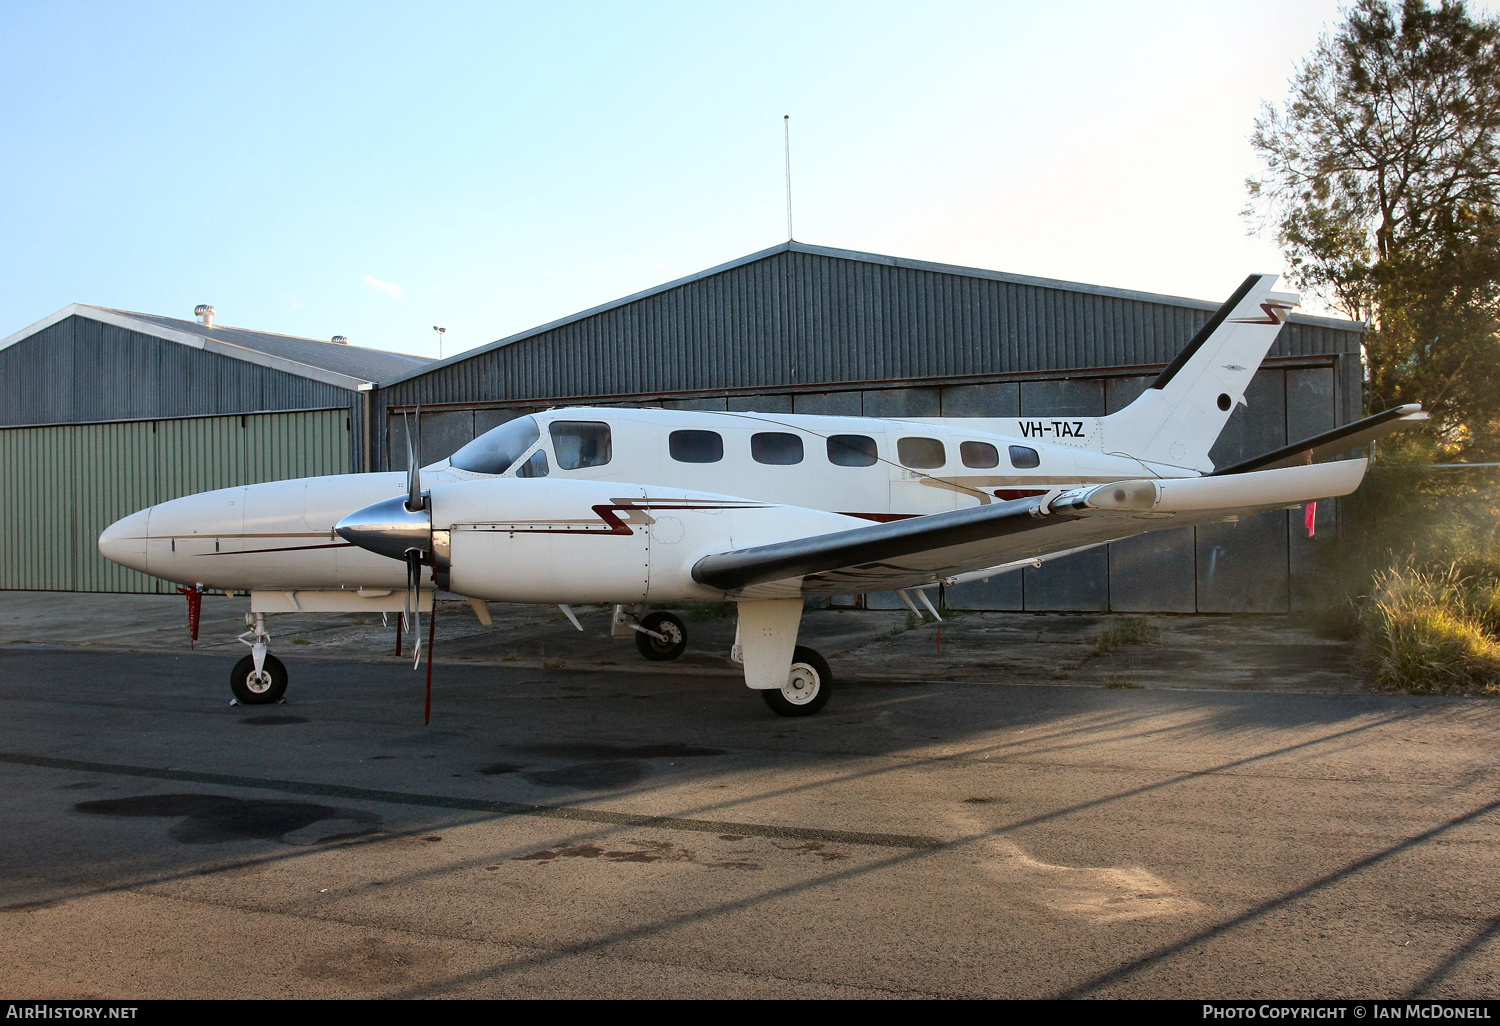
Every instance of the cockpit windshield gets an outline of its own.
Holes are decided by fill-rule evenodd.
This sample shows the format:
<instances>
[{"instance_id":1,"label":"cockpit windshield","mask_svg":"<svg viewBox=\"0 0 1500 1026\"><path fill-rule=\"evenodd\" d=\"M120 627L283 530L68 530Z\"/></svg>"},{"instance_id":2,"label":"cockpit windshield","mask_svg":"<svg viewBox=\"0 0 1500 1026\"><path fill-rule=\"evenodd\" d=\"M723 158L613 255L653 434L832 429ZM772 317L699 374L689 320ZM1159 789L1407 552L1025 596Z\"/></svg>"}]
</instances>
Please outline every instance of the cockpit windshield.
<instances>
[{"instance_id":1,"label":"cockpit windshield","mask_svg":"<svg viewBox=\"0 0 1500 1026\"><path fill-rule=\"evenodd\" d=\"M533 416L526 416L512 420L493 429L476 438L453 454L450 460L452 466L475 473L490 475L502 474L540 438L539 426Z\"/></svg>"}]
</instances>

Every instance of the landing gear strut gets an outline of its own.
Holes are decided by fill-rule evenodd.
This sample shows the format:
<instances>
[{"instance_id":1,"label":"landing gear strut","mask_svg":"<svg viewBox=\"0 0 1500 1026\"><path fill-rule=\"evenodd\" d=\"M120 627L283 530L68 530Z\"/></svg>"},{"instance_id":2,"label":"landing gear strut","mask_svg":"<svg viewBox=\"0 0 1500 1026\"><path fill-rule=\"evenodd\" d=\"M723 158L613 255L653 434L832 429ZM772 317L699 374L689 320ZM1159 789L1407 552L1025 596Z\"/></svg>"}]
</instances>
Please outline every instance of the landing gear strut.
<instances>
[{"instance_id":1,"label":"landing gear strut","mask_svg":"<svg viewBox=\"0 0 1500 1026\"><path fill-rule=\"evenodd\" d=\"M251 653L237 662L231 673L231 689L238 702L243 705L273 704L281 700L287 687L288 676L283 662L268 653L270 636L265 627L264 613L256 613L245 618L250 629L238 636L238 640L250 647Z\"/></svg>"}]
</instances>

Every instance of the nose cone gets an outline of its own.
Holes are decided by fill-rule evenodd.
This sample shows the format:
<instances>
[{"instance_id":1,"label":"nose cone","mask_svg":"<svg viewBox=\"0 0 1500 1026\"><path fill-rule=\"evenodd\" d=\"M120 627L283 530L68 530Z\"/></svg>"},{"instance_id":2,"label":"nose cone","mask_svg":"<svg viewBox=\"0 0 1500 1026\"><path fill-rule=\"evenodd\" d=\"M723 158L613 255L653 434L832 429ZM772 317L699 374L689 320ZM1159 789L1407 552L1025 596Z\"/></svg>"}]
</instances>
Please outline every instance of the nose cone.
<instances>
[{"instance_id":1,"label":"nose cone","mask_svg":"<svg viewBox=\"0 0 1500 1026\"><path fill-rule=\"evenodd\" d=\"M406 509L406 497L396 497L367 506L345 517L335 525L335 530L341 537L355 545L391 558L405 561L407 550L416 549L424 553L431 551L431 520L429 512L424 509L414 513Z\"/></svg>"},{"instance_id":2,"label":"nose cone","mask_svg":"<svg viewBox=\"0 0 1500 1026\"><path fill-rule=\"evenodd\" d=\"M143 572L147 572L147 551L148 525L151 509L145 509L132 514L110 525L98 538L98 548L104 557L118 564Z\"/></svg>"}]
</instances>

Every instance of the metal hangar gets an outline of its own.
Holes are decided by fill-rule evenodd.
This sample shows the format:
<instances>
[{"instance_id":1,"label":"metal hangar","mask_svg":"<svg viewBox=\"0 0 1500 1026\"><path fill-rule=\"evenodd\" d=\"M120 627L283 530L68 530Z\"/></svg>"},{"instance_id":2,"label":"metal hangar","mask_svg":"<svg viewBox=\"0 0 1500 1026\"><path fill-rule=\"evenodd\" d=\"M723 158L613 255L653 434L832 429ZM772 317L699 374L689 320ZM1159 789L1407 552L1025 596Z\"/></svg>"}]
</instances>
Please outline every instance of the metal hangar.
<instances>
[{"instance_id":1,"label":"metal hangar","mask_svg":"<svg viewBox=\"0 0 1500 1026\"><path fill-rule=\"evenodd\" d=\"M1115 411L1136 397L1218 307L1219 301L1201 301L807 245L793 241L553 322L380 383L371 442L377 467L404 468L401 417L422 407L423 463L438 460L497 423L536 409L582 403L879 416L1096 416ZM1149 535L981 582L948 589L945 600L956 608L1097 611L1274 612L1292 609L1315 549L1299 519L1278 511L1241 522ZM1222 466L1359 418L1362 404L1361 324L1294 314L1211 455ZM1336 529L1337 509L1328 502L1317 513L1324 538ZM896 609L897 599L876 595L867 603Z\"/></svg>"},{"instance_id":2,"label":"metal hangar","mask_svg":"<svg viewBox=\"0 0 1500 1026\"><path fill-rule=\"evenodd\" d=\"M0 473L5 481L27 481L28 501L0 509L0 589L148 592L171 591L168 583L121 567L98 556L95 540L106 525L137 509L195 491L298 476L342 473L364 468L364 425L374 382L419 369L427 360L341 344L214 325L214 309L200 306L194 321L74 304L0 341ZM36 509L57 510L57 517L36 517Z\"/></svg>"}]
</instances>

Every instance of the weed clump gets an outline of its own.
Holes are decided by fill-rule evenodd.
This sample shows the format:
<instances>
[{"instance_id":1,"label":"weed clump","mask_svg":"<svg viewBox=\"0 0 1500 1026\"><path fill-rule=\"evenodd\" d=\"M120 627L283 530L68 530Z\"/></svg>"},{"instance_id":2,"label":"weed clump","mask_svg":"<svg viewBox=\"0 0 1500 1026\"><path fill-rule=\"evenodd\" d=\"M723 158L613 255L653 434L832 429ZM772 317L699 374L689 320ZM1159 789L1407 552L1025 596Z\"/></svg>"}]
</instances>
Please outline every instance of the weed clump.
<instances>
[{"instance_id":1,"label":"weed clump","mask_svg":"<svg viewBox=\"0 0 1500 1026\"><path fill-rule=\"evenodd\" d=\"M1381 442L1380 459L1359 491L1339 502L1344 530L1317 546L1316 572L1307 578L1312 587L1305 596L1313 626L1320 635L1354 641L1376 686L1421 694L1500 694L1500 476L1483 466L1446 465L1449 456L1437 441L1410 434Z\"/></svg>"},{"instance_id":2,"label":"weed clump","mask_svg":"<svg viewBox=\"0 0 1500 1026\"><path fill-rule=\"evenodd\" d=\"M1496 583L1474 581L1456 563L1441 571L1425 571L1409 567L1392 567L1375 575L1372 593L1361 618L1361 649L1377 685L1421 694L1500 693L1500 645L1495 639Z\"/></svg>"},{"instance_id":3,"label":"weed clump","mask_svg":"<svg viewBox=\"0 0 1500 1026\"><path fill-rule=\"evenodd\" d=\"M1089 658L1100 656L1125 646L1156 643L1159 637L1159 628L1142 617L1131 617L1118 620L1095 637L1093 644L1088 654Z\"/></svg>"}]
</instances>

